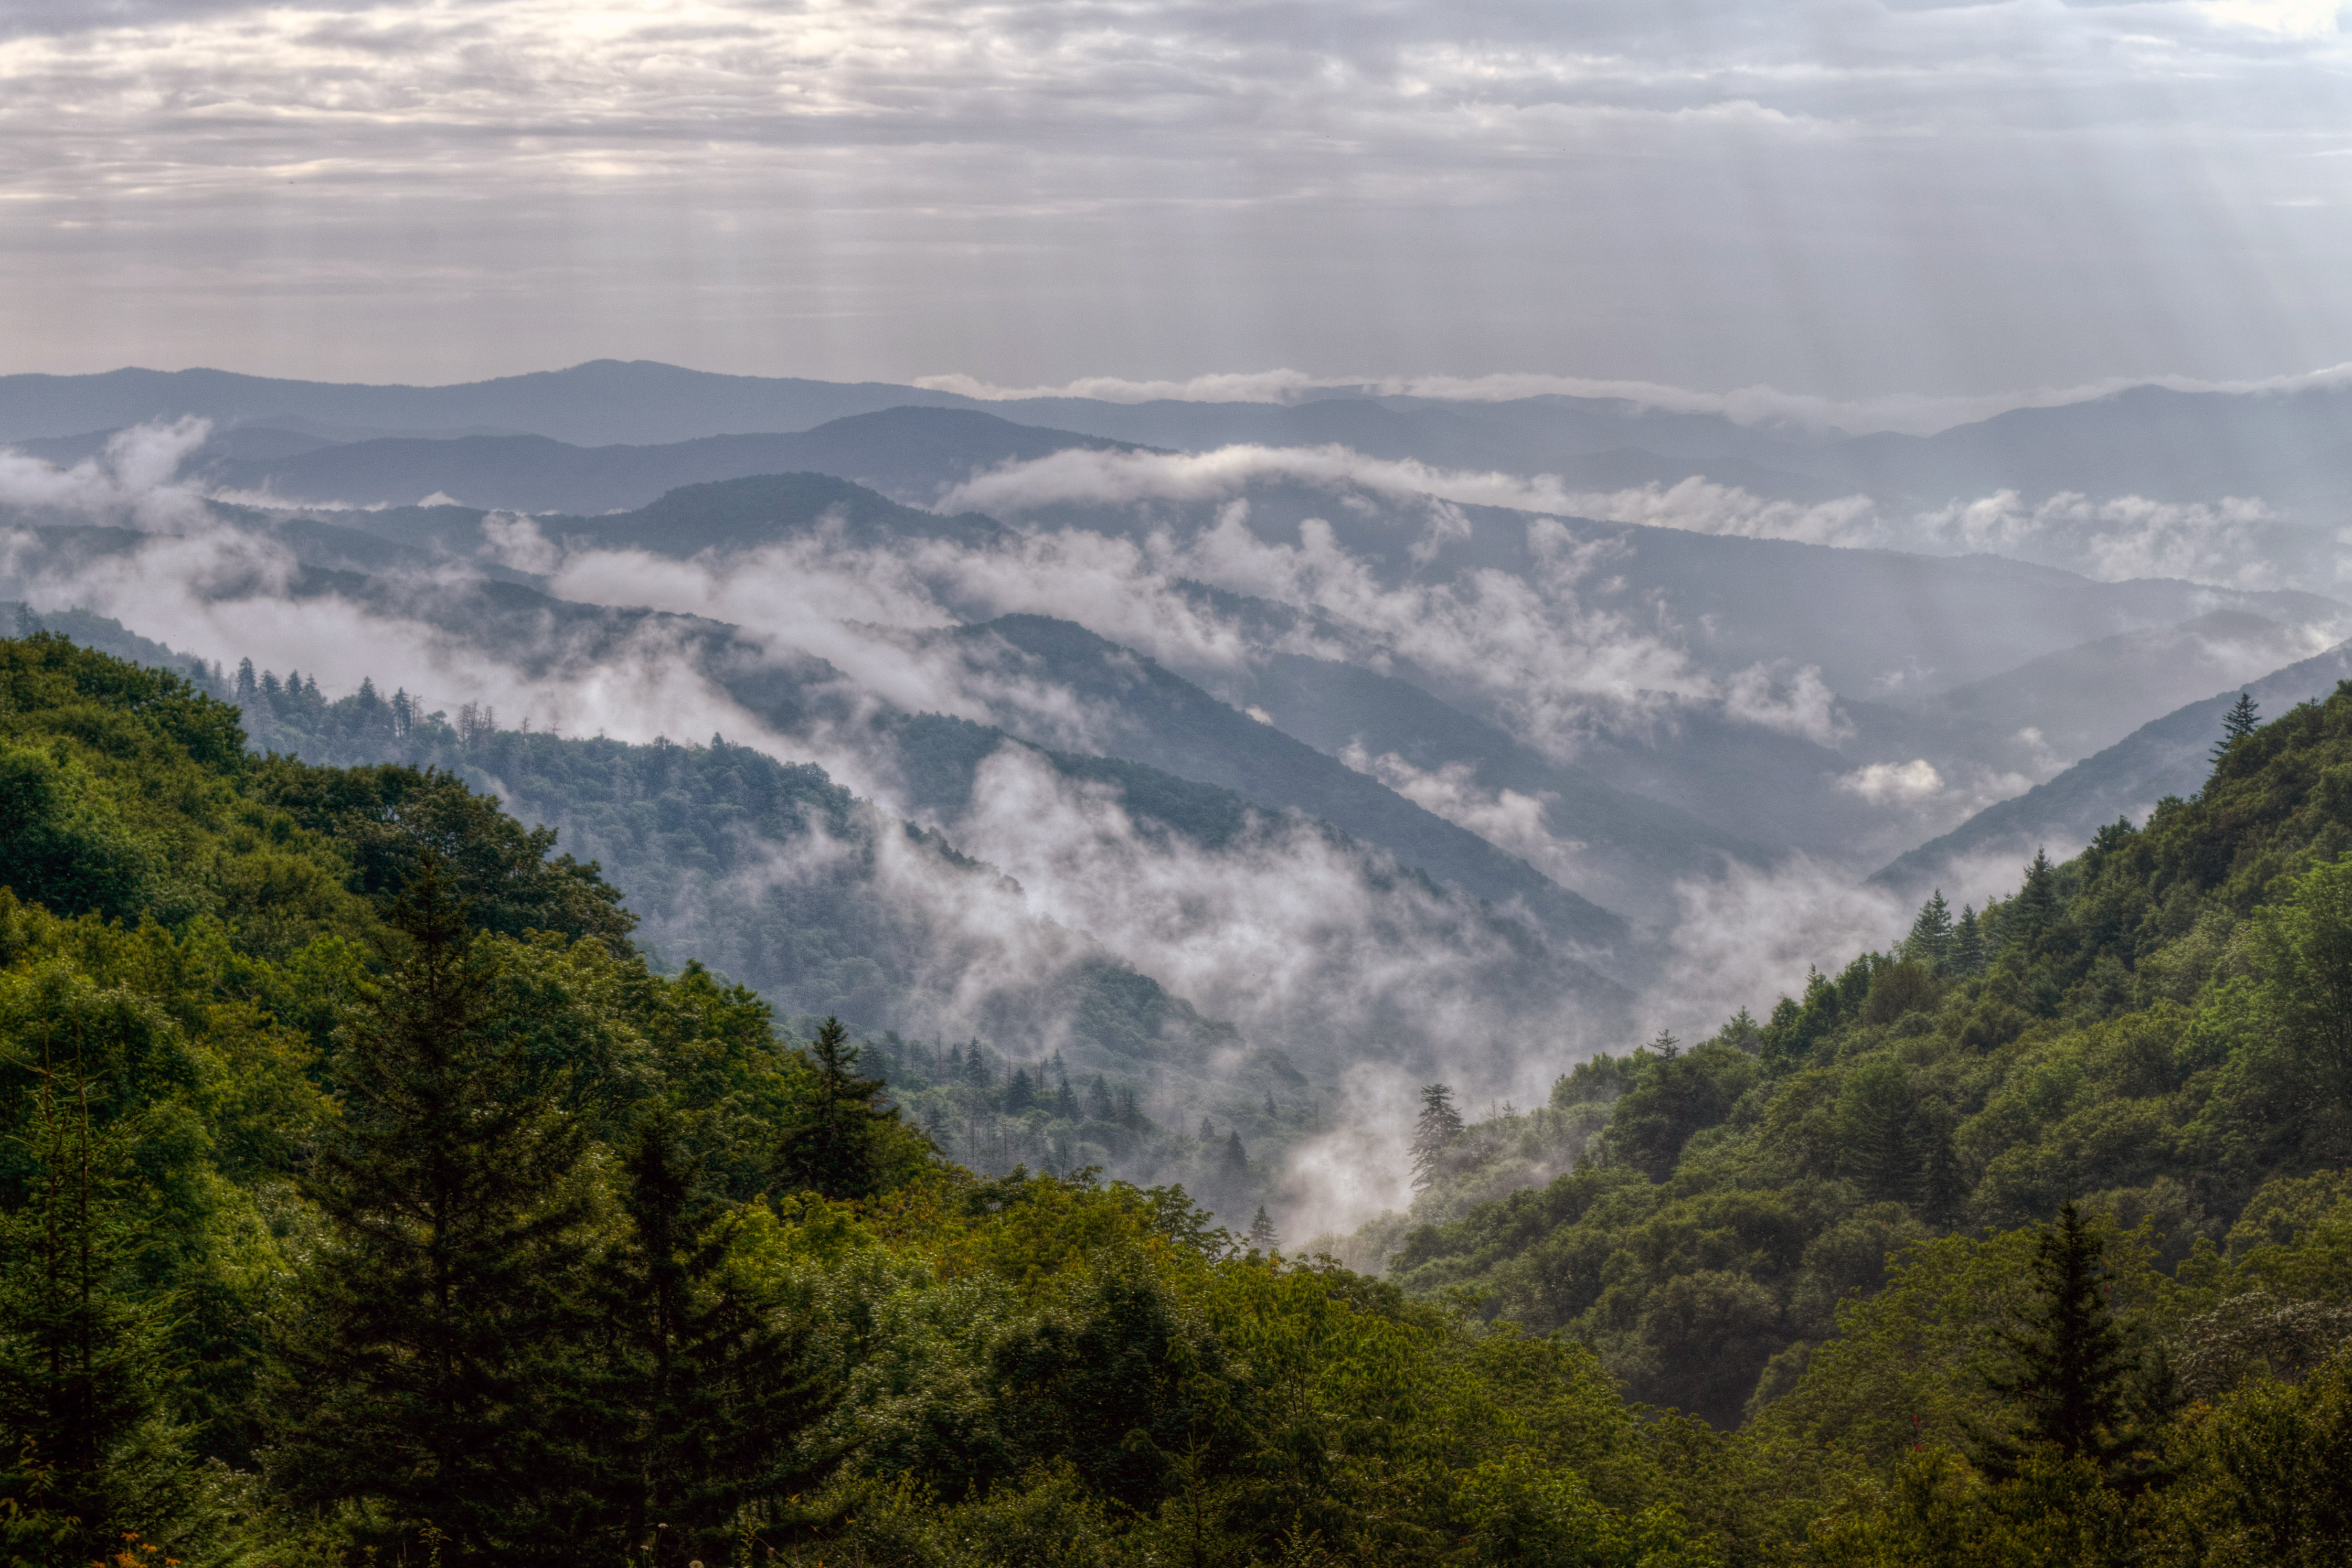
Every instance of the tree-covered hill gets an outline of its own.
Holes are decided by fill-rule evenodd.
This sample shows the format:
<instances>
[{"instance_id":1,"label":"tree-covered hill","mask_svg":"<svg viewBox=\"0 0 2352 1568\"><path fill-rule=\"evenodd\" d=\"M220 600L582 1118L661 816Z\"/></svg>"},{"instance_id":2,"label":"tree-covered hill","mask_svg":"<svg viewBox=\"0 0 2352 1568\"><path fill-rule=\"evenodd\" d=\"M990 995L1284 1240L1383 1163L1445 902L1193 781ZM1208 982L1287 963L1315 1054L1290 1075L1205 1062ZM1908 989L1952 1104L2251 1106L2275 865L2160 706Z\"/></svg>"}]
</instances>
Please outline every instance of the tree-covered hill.
<instances>
[{"instance_id":1,"label":"tree-covered hill","mask_svg":"<svg viewBox=\"0 0 2352 1568\"><path fill-rule=\"evenodd\" d=\"M1237 1236L1174 1189L1015 1172L990 1180L940 1159L837 1022L802 1034L695 963L667 978L644 962L613 887L446 772L254 756L235 711L181 678L43 635L0 643L0 1527L11 1562L49 1567L397 1563L1141 1567L1146 1563L1707 1568L1789 1563L2324 1564L2352 1550L2341 1453L2352 1435L2352 1198L2341 986L2352 930L2342 779L2352 774L2352 691L2239 739L2205 790L1948 930L1930 909L1905 956L1876 956L1710 1043L1584 1064L1543 1112L1465 1126L1433 1092L1420 1152L1434 1194L1600 1131L1596 1157L1558 1183L1411 1238L1396 1282L1287 1255L1265 1217ZM1714 1414L1777 1302L1798 1312L1843 1270L1866 1290L1835 1301L1831 1331L1774 1354L1737 1435L1626 1399L1694 1364L1693 1403ZM898 1065L973 1090L1003 1064L898 1042ZM819 819L839 798L806 778L772 805ZM1567 1335L1536 1329L1590 1279L1601 1291ZM754 791L731 747L709 747L696 766ZM611 771L668 764L595 753Z\"/></svg>"},{"instance_id":2,"label":"tree-covered hill","mask_svg":"<svg viewBox=\"0 0 2352 1568\"><path fill-rule=\"evenodd\" d=\"M2352 1154L2352 1064L2344 992L2352 960L2352 694L2351 685L2231 741L2195 797L2165 800L2142 828L2113 823L2074 862L2034 861L2012 896L1955 915L1937 894L1898 948L1864 954L1755 1022L1746 1014L1686 1051L1669 1040L1563 1074L1546 1113L1608 1118L1570 1173L1468 1210L1449 1194L1530 1134L1524 1121L1465 1134L1421 1200L1429 1226L1375 1228L1357 1246L1394 1251L1387 1276L1413 1293L1470 1289L1490 1313L1591 1343L1636 1396L1698 1412L1722 1427L1761 1417L1835 1343L1855 1293L1878 1290L1904 1249L2042 1222L2069 1201L2114 1216L2179 1281L2210 1280L2281 1229L2251 1219L2298 1192L2327 1191ZM2352 1279L2333 1279L2318 1298L2341 1302Z\"/></svg>"}]
</instances>

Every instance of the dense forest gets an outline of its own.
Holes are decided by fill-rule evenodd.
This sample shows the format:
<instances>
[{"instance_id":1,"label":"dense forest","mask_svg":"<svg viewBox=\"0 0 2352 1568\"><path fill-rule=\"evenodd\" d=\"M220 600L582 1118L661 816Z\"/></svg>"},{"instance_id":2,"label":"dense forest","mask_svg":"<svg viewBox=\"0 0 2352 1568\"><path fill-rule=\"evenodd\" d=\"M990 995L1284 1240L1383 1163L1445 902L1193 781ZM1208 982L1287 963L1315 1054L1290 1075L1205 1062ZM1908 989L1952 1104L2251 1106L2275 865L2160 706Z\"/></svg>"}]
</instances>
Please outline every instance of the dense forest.
<instances>
[{"instance_id":1,"label":"dense forest","mask_svg":"<svg viewBox=\"0 0 2352 1568\"><path fill-rule=\"evenodd\" d=\"M633 939L656 970L691 959L757 990L803 1037L827 1016L847 1024L909 1118L958 1162L986 1174L1097 1166L1149 1186L1177 1182L1225 1212L1263 1202L1284 1148L1318 1126L1322 1095L1282 1051L1237 1051L1239 1035L1133 968L1064 933L1043 961L996 967L1003 977L962 1017L940 1016L939 962L962 956L960 932L935 911L961 900L988 901L989 916L1007 924L1029 918L998 873L962 855L937 834L885 815L808 764L788 764L714 736L706 744L631 743L500 725L496 710L467 703L452 715L364 683L357 693L330 701L311 680L247 668L191 674L239 707L254 748L343 767L419 768L463 780L597 865L639 921ZM926 716L907 720L908 758L1002 743L1002 737L959 721Z\"/></svg>"},{"instance_id":2,"label":"dense forest","mask_svg":"<svg viewBox=\"0 0 2352 1568\"><path fill-rule=\"evenodd\" d=\"M926 1095L963 1094L1145 1135L1114 1079L942 1041L858 1041L834 1020L790 1016L679 953L649 964L614 886L449 771L255 756L237 710L184 680L43 634L0 649L0 1538L22 1563L1145 1564L2315 1563L2342 1561L2352 1536L2352 690L2263 726L2239 714L2207 788L1957 917L1932 901L1910 937L1688 1049L1671 1040L1573 1067L1545 1106L1467 1124L1435 1084L1410 1150L1423 1198L1362 1270L1218 1226L1182 1187L1106 1181L1081 1165L982 1176L946 1157L924 1123Z\"/></svg>"}]
</instances>

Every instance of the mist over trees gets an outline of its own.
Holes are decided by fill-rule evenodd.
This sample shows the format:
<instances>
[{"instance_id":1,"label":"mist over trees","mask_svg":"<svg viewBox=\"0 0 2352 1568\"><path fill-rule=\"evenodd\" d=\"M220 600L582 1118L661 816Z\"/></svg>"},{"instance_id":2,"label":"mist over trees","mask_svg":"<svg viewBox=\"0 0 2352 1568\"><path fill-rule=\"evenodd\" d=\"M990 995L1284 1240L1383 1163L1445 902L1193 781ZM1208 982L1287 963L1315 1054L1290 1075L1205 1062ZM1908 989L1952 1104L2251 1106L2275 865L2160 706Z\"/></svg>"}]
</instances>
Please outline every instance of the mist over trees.
<instances>
[{"instance_id":1,"label":"mist over trees","mask_svg":"<svg viewBox=\"0 0 2352 1568\"><path fill-rule=\"evenodd\" d=\"M2062 862L2036 853L2011 894L1954 913L1935 893L1893 942L1689 1045L1671 1034L1565 1066L1543 1105L1465 1116L1447 1083L1423 1086L1391 1155L1412 1213L1290 1251L1264 1195L1265 1130L1320 1115L1312 1094L1276 1071L1171 1126L1147 1114L1139 1084L1067 1060L793 1018L695 962L656 969L613 885L446 772L250 756L235 712L181 679L44 637L1 643L0 1104L11 1131L0 1179L0 1495L17 1560L641 1562L1691 1563L2331 1562L2347 1547L2338 1451L2352 1426L2352 832L2333 780L2352 745L2352 690L2231 736L2206 788ZM1183 1149L1201 1187L1109 1180L1077 1156L1109 1138ZM985 1116L1043 1152L981 1173L953 1158Z\"/></svg>"}]
</instances>

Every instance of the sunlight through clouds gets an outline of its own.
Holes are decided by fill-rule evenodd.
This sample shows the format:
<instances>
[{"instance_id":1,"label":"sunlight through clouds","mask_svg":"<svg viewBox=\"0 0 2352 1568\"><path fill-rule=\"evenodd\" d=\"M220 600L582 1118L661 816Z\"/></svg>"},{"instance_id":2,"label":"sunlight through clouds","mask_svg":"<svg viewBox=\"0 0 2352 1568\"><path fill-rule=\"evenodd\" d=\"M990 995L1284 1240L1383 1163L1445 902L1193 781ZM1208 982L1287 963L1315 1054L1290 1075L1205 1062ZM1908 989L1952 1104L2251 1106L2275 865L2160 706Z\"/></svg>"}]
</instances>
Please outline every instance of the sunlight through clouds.
<instances>
[{"instance_id":1,"label":"sunlight through clouds","mask_svg":"<svg viewBox=\"0 0 2352 1568\"><path fill-rule=\"evenodd\" d=\"M392 5L147 0L102 10L38 0L0 19L0 194L18 239L0 263L0 320L28 358L58 370L227 360L287 373L453 380L581 358L580 321L601 324L593 351L756 371L1109 390L1112 379L1180 396L1287 394L1330 374L1460 383L1533 369L1593 383L1759 389L1748 406L1804 412L1775 385L1826 400L1813 418L1906 386L1932 402L2124 374L2250 378L2352 358L2352 311L2332 281L2352 252L2341 161L2294 157L2337 145L2347 51L2334 12L2322 3L1907 8L1721 0L1678 11L1632 4L1375 8L1333 28L1325 10L885 0L870 5L439 3ZM454 329L423 335L404 325L420 308ZM1224 366L1272 362L1305 370L1223 376Z\"/></svg>"}]
</instances>

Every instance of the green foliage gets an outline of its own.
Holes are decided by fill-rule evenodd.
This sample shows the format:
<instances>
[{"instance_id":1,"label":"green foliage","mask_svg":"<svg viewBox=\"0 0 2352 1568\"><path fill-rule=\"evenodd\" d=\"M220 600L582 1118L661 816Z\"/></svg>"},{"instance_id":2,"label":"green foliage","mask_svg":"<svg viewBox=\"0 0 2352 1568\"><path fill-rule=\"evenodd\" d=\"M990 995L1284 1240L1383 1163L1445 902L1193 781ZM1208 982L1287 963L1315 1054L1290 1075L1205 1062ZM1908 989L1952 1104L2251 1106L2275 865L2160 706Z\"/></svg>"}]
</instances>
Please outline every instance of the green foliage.
<instances>
[{"instance_id":1,"label":"green foliage","mask_svg":"<svg viewBox=\"0 0 2352 1568\"><path fill-rule=\"evenodd\" d=\"M2068 1461L2085 1460L2105 1472L2146 1459L2155 1443L2149 1429L2170 1414L2168 1375L2148 1366L2116 1321L2108 1298L2113 1283L2104 1261L2105 1239L2070 1201L2035 1244L2029 1301L2018 1323L1997 1332L2011 1366L1988 1377L1988 1387L2017 1409L2014 1426L1977 1434L1975 1462L1995 1479L2012 1479L2023 1473L2026 1456L2044 1447Z\"/></svg>"},{"instance_id":2,"label":"green foliage","mask_svg":"<svg viewBox=\"0 0 2352 1568\"><path fill-rule=\"evenodd\" d=\"M2183 1267L2229 1237L2252 1199L2352 1158L2343 977L2352 970L2352 690L2288 714L2235 741L2199 800L2166 801L2141 829L2116 824L2063 865L2037 853L2015 896L1960 913L1940 962L1929 961L1943 922L1931 898L1899 956L1865 952L1777 1004L1748 1052L1744 1027L1688 1052L1598 1056L1562 1077L1553 1102L1607 1121L1599 1145L1544 1188L1426 1214L1423 1228L1387 1224L1342 1248L1415 1292L1469 1292L1486 1313L1585 1340L1636 1396L1700 1413L1726 1427L1795 1396L1849 1328L1841 1302L1883 1287L1886 1256L1920 1239L2040 1225L2071 1201L2144 1232L2166 1267ZM2172 1322L2173 1346L2215 1393L2227 1367L2303 1369L2336 1343L2335 1306L2313 1292L2233 1273L2245 1335Z\"/></svg>"},{"instance_id":3,"label":"green foliage","mask_svg":"<svg viewBox=\"0 0 2352 1568\"><path fill-rule=\"evenodd\" d=\"M1743 1051L1711 1042L1685 1054L1664 1054L1643 1073L1640 1082L1616 1103L1608 1135L1610 1153L1655 1179L1662 1179L1673 1169L1684 1147L1694 1134L1721 1124L1757 1080L1756 1067Z\"/></svg>"},{"instance_id":4,"label":"green foliage","mask_svg":"<svg viewBox=\"0 0 2352 1568\"><path fill-rule=\"evenodd\" d=\"M2343 1459L2352 1449L2352 1355L2339 1355L2297 1384L2263 1378L2242 1388L2210 1411L2199 1410L2181 1425L2171 1455L2179 1477L2160 1504L2153 1560L2221 1568L2317 1568L2352 1558L2352 1469Z\"/></svg>"},{"instance_id":5,"label":"green foliage","mask_svg":"<svg viewBox=\"0 0 2352 1568\"><path fill-rule=\"evenodd\" d=\"M1952 958L1955 936L1953 915L1939 888L1921 908L1903 946L1903 956L1931 970L1940 967Z\"/></svg>"},{"instance_id":6,"label":"green foliage","mask_svg":"<svg viewBox=\"0 0 2352 1568\"><path fill-rule=\"evenodd\" d=\"M425 712L404 691L384 699L371 686L331 703L309 682L244 670L233 688L258 743L280 753L255 765L260 789L306 827L352 844L364 892L381 894L427 848L451 866L480 924L507 936L534 929L635 940L654 962L673 954L755 988L806 1031L832 1016L858 1036L866 1063L938 1145L977 1169L1108 1167L1139 1180L1218 1185L1221 1150L1163 1133L1136 1102L1148 1083L1181 1097L1285 1100L1276 1113L1247 1115L1247 1138L1281 1145L1315 1129L1303 1079L1276 1052L1255 1052L1238 1075L1205 1071L1214 1053L1241 1045L1238 1035L1129 967L1078 948L1042 981L1013 980L949 1017L921 979L941 946L961 938L936 927L923 904L887 892L892 878L910 871L986 899L999 876L927 831L887 818L810 766L786 763L714 736L707 745L637 744L499 727L496 714L467 705L455 716ZM968 722L929 716L903 721L892 734L916 800L945 802L1004 737ZM1126 764L1102 763L1139 810L1212 841L1246 818L1235 796ZM1097 1116L1076 1098L1008 1106L1003 1091L1017 1070L1043 1094L1040 1057L1050 1040L1106 1080L1110 1110ZM940 1060L956 1040L982 1035L1000 1082L965 1082ZM1219 1197L1244 1204L1264 1196L1253 1180ZM579 859L552 852L556 832Z\"/></svg>"},{"instance_id":7,"label":"green foliage","mask_svg":"<svg viewBox=\"0 0 2352 1568\"><path fill-rule=\"evenodd\" d=\"M499 811L496 799L474 794L451 774L395 766L336 769L308 766L273 756L254 769L254 793L302 825L345 846L356 873L356 890L376 899L400 893L428 858L441 867L456 895L467 902L468 921L484 930L517 937L532 929L621 941L636 923L621 906L620 893L602 881L596 864L580 864L568 854L551 858L558 834L546 827L528 831Z\"/></svg>"},{"instance_id":8,"label":"green foliage","mask_svg":"<svg viewBox=\"0 0 2352 1568\"><path fill-rule=\"evenodd\" d=\"M778 1176L788 1190L812 1191L835 1198L865 1198L908 1178L930 1152L929 1143L902 1124L898 1107L882 1103L887 1082L857 1074L858 1051L837 1019L827 1019L799 1059L799 1081L780 1124L775 1163Z\"/></svg>"},{"instance_id":9,"label":"green foliage","mask_svg":"<svg viewBox=\"0 0 2352 1568\"><path fill-rule=\"evenodd\" d=\"M1410 1154L1414 1186L1426 1187L1435 1178L1448 1151L1464 1129L1464 1121L1454 1104L1450 1087L1441 1082L1424 1086L1421 1092L1422 1109L1416 1121Z\"/></svg>"},{"instance_id":10,"label":"green foliage","mask_svg":"<svg viewBox=\"0 0 2352 1568\"><path fill-rule=\"evenodd\" d=\"M170 1299L139 1288L135 1173L130 1168L128 1124L100 1124L78 1037L79 1030L43 1030L41 1061L10 1062L36 1078L23 1145L32 1166L25 1174L25 1201L0 1217L0 1407L12 1415L10 1437L39 1461L17 1479L19 1504L55 1518L84 1521L65 1539L83 1552L103 1554L111 1541L98 1521L123 1516L140 1504L125 1450L163 1408L172 1372L165 1321Z\"/></svg>"},{"instance_id":11,"label":"green foliage","mask_svg":"<svg viewBox=\"0 0 2352 1568\"><path fill-rule=\"evenodd\" d=\"M35 853L0 900L0 1535L17 1560L82 1563L131 1532L136 1562L415 1559L936 1563L2305 1563L2344 1555L2352 1277L2339 989L2352 915L2352 694L2234 740L2207 789L1956 920L1945 953L1868 954L1685 1051L1669 1037L1562 1073L1547 1105L1463 1124L1444 1094L1415 1208L1378 1233L1381 1281L1224 1230L1181 1187L1105 1183L1070 1159L985 1180L938 1160L905 1113L982 1111L1034 1135L1183 1145L1195 1170L1255 1183L1264 1128L1310 1124L1303 1082L1275 1054L1199 1140L1150 1124L1130 1082L970 1044L780 1033L765 1002L696 964L656 974L603 879L442 771L247 760L230 714L184 686L54 642L0 644L0 745L25 763L25 844L81 832L102 894ZM732 748L624 748L621 766L748 779ZM2168 1415L2157 1368L2200 1401ZM430 722L372 695L386 728ZM279 699L325 716L307 682Z\"/></svg>"},{"instance_id":12,"label":"green foliage","mask_svg":"<svg viewBox=\"0 0 2352 1568\"><path fill-rule=\"evenodd\" d=\"M421 861L397 906L386 970L349 1021L337 1061L344 1110L300 1186L320 1225L271 1401L279 1422L272 1473L296 1502L331 1504L382 1496L403 1543L426 1521L462 1559L525 1556L557 1545L551 1528L582 1482L561 1431L562 1347L577 1333L593 1198L581 1169L589 1147L581 1117L565 1110L562 1077L531 1061L525 1039L499 1029L492 998L497 948L470 931L436 859Z\"/></svg>"},{"instance_id":13,"label":"green foliage","mask_svg":"<svg viewBox=\"0 0 2352 1568\"><path fill-rule=\"evenodd\" d=\"M2253 734L2260 726L2259 709L2248 692L2242 691L2224 716L2221 737L2210 753L2210 760L2218 765L2228 754L2235 743Z\"/></svg>"}]
</instances>

